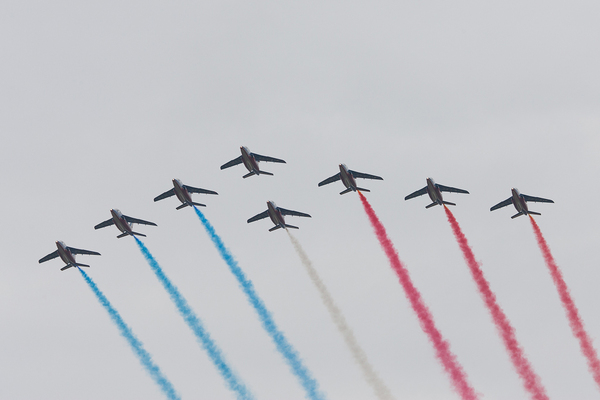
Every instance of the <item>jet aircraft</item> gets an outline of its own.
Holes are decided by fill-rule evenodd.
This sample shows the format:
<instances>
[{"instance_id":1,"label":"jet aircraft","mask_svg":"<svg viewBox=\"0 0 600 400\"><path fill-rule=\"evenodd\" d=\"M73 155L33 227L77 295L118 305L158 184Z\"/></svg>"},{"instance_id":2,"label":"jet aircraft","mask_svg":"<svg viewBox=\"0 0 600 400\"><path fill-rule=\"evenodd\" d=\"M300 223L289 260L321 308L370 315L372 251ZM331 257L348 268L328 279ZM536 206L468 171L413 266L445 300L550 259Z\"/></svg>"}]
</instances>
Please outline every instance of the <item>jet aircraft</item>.
<instances>
[{"instance_id":1,"label":"jet aircraft","mask_svg":"<svg viewBox=\"0 0 600 400\"><path fill-rule=\"evenodd\" d=\"M370 192L370 190L363 188L358 187L356 183L355 178L360 178L378 180L384 180L381 177L349 170L345 164L339 164L340 172L335 175L324 180L317 185L320 187L336 181L341 180L347 189L341 192L340 195L348 193L352 191L356 192L357 190L366 192Z\"/></svg>"},{"instance_id":2,"label":"jet aircraft","mask_svg":"<svg viewBox=\"0 0 600 400\"><path fill-rule=\"evenodd\" d=\"M75 260L75 254L93 255L100 255L100 253L92 251L74 248L66 246L63 241L56 241L57 250L47 255L39 260L39 264L48 261L57 257L59 257L67 264L61 268L61 272L71 267L91 267L87 264L77 263Z\"/></svg>"},{"instance_id":3,"label":"jet aircraft","mask_svg":"<svg viewBox=\"0 0 600 400\"><path fill-rule=\"evenodd\" d=\"M190 193L195 193L212 194L217 195L218 193L214 191L183 185L179 179L173 179L172 181L174 188L154 198L154 202L176 195L182 204L175 209L179 210L187 206L201 206L205 207L207 205L204 204L193 202Z\"/></svg>"},{"instance_id":4,"label":"jet aircraft","mask_svg":"<svg viewBox=\"0 0 600 400\"><path fill-rule=\"evenodd\" d=\"M248 224L252 222L269 217L275 226L268 230L271 232L280 228L288 229L287 228L299 229L298 227L286 224L284 219L284 215L288 215L304 217L311 217L310 215L305 213L289 210L282 208L278 207L275 203L271 201L267 201L268 209L247 220Z\"/></svg>"},{"instance_id":5,"label":"jet aircraft","mask_svg":"<svg viewBox=\"0 0 600 400\"><path fill-rule=\"evenodd\" d=\"M110 210L112 218L99 224L94 227L94 229L98 229L106 227L114 224L122 233L116 237L121 238L130 235L132 236L137 235L145 237L146 235L133 231L131 225L135 223L148 225L157 226L155 223L139 219L134 218L124 215L117 209L112 209Z\"/></svg>"},{"instance_id":6,"label":"jet aircraft","mask_svg":"<svg viewBox=\"0 0 600 400\"><path fill-rule=\"evenodd\" d=\"M411 199L425 194L428 194L433 203L426 206L426 208L430 208L437 205L457 205L453 203L443 200L442 192L452 192L456 193L469 194L466 190L450 187L435 183L432 178L427 178L427 186L406 196L405 200Z\"/></svg>"},{"instance_id":7,"label":"jet aircraft","mask_svg":"<svg viewBox=\"0 0 600 400\"><path fill-rule=\"evenodd\" d=\"M531 211L528 209L527 202L535 202L554 203L553 200L537 197L529 196L521 193L515 188L511 189L512 194L509 198L503 201L492 207L491 206L490 212L500 208L513 204L518 213L512 216L513 219L519 216L531 214L536 215L541 215L540 213Z\"/></svg>"},{"instance_id":8,"label":"jet aircraft","mask_svg":"<svg viewBox=\"0 0 600 400\"><path fill-rule=\"evenodd\" d=\"M267 162L282 163L286 163L284 160L252 153L246 146L240 147L241 152L241 156L237 157L237 158L226 163L220 167L221 170L243 163L246 168L248 169L249 173L243 176L244 179L253 175L273 175L272 173L261 170L258 165L258 162L262 161Z\"/></svg>"}]
</instances>

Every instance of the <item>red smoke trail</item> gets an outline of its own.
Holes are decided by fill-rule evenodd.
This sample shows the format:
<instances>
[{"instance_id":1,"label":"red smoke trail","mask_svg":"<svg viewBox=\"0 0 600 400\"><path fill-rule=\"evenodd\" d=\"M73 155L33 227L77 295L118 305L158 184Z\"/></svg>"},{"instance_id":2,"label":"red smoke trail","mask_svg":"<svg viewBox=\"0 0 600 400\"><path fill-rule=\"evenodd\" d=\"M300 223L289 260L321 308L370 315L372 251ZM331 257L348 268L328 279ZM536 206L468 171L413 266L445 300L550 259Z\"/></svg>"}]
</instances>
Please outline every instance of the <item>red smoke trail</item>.
<instances>
[{"instance_id":1,"label":"red smoke trail","mask_svg":"<svg viewBox=\"0 0 600 400\"><path fill-rule=\"evenodd\" d=\"M530 220L539 246L558 292L568 317L569 324L575 337L578 339L582 353L586 358L588 363L588 367L597 385L600 386L600 362L591 340L584 328L583 323L576 306L570 294L561 272L553 257L546 241L543 236L539 227L531 215Z\"/></svg>"},{"instance_id":2,"label":"red smoke trail","mask_svg":"<svg viewBox=\"0 0 600 400\"><path fill-rule=\"evenodd\" d=\"M444 368L451 378L454 387L464 400L475 400L479 398L467 380L467 376L462 367L458 362L455 355L451 352L449 344L442 336L440 332L435 325L433 318L428 308L425 304L419 292L411 280L408 271L401 262L395 248L390 240L384 227L378 218L373 209L362 193L358 192L362 203L376 234L376 235L388 258L391 265L398 277L408 299L419 320L421 326L423 330L427 335L434 346L437 358L440 360Z\"/></svg>"},{"instance_id":3,"label":"red smoke trail","mask_svg":"<svg viewBox=\"0 0 600 400\"><path fill-rule=\"evenodd\" d=\"M533 399L538 400L548 400L548 397L538 375L534 372L530 364L517 340L514 329L511 325L508 319L496 301L496 296L492 291L488 282L484 276L479 264L475 258L466 238L454 216L448 208L444 206L446 214L458 243L482 298L491 315L505 346L509 353L512 362L523 382L526 390L530 393Z\"/></svg>"}]
</instances>

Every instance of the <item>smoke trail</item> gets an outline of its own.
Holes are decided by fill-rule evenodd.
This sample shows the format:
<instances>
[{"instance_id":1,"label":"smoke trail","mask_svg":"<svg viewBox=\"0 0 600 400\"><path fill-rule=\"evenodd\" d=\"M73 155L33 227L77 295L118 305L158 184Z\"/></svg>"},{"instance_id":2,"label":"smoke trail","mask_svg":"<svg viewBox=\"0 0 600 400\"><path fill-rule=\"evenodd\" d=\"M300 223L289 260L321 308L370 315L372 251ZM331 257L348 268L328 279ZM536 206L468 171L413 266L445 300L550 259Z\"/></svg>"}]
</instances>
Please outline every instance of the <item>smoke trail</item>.
<instances>
[{"instance_id":1,"label":"smoke trail","mask_svg":"<svg viewBox=\"0 0 600 400\"><path fill-rule=\"evenodd\" d=\"M318 290L322 300L356 361L360 367L367 381L372 387L376 394L377 398L384 400L393 400L391 393L387 387L370 364L364 351L359 345L357 340L354 334L340 310L334 302L332 297L306 254L297 239L288 231L286 231L311 280Z\"/></svg>"},{"instance_id":2,"label":"smoke trail","mask_svg":"<svg viewBox=\"0 0 600 400\"><path fill-rule=\"evenodd\" d=\"M98 300L108 313L112 320L119 329L122 336L126 339L142 365L161 389L168 399L173 400L179 400L180 398L173 387L171 383L163 374L157 365L153 361L151 356L144 348L142 344L133 333L130 328L123 320L118 312L112 306L106 297L99 289L93 280L82 270L77 268L90 288L96 296Z\"/></svg>"},{"instance_id":3,"label":"smoke trail","mask_svg":"<svg viewBox=\"0 0 600 400\"><path fill-rule=\"evenodd\" d=\"M227 364L222 353L205 329L201 321L188 304L186 299L182 296L177 288L167 277L160 266L142 242L138 238L134 236L136 242L145 258L162 285L169 294L170 297L187 324L194 334L197 340L202 346L208 354L211 360L227 384L230 390L234 391L238 399L243 400L251 400L255 398Z\"/></svg>"},{"instance_id":4,"label":"smoke trail","mask_svg":"<svg viewBox=\"0 0 600 400\"><path fill-rule=\"evenodd\" d=\"M424 302L419 291L414 285L409 275L408 271L401 262L397 252L387 234L386 230L363 194L359 191L359 196L377 237L386 254L391 265L398 277L408 299L419 320L421 327L428 337L434 346L437 358L440 360L445 370L450 376L453 386L464 400L473 400L478 399L478 396L467 380L467 376L462 367L458 362L455 355L451 352L449 343L443 338L441 333L437 328L433 320L433 316Z\"/></svg>"},{"instance_id":5,"label":"smoke trail","mask_svg":"<svg viewBox=\"0 0 600 400\"><path fill-rule=\"evenodd\" d=\"M194 207L196 213L219 252L222 257L238 281L240 286L248 298L248 300L255 309L264 328L271 337L278 350L284 357L295 376L297 377L305 391L307 397L313 400L318 400L325 399L325 395L320 392L317 381L313 378L308 370L303 364L301 359L296 351L287 340L285 336L277 327L270 312L266 308L263 302L258 296L251 281L245 275L210 223L198 209Z\"/></svg>"},{"instance_id":6,"label":"smoke trail","mask_svg":"<svg viewBox=\"0 0 600 400\"><path fill-rule=\"evenodd\" d=\"M547 243L534 219L530 215L530 220L539 246L558 292L564 308L566 312L572 332L579 342L580 347L583 354L587 358L588 367L597 385L600 387L600 363L598 356L591 339L585 329L577 308L571 296L568 288L560 270L553 257Z\"/></svg>"},{"instance_id":7,"label":"smoke trail","mask_svg":"<svg viewBox=\"0 0 600 400\"><path fill-rule=\"evenodd\" d=\"M516 338L515 331L507 317L497 302L495 294L491 290L489 283L484 276L482 271L466 238L454 216L448 208L444 206L445 211L452 228L455 237L458 243L482 298L492 317L494 323L510 356L512 363L523 382L525 388L534 400L547 400L549 399L539 377L534 371Z\"/></svg>"}]
</instances>

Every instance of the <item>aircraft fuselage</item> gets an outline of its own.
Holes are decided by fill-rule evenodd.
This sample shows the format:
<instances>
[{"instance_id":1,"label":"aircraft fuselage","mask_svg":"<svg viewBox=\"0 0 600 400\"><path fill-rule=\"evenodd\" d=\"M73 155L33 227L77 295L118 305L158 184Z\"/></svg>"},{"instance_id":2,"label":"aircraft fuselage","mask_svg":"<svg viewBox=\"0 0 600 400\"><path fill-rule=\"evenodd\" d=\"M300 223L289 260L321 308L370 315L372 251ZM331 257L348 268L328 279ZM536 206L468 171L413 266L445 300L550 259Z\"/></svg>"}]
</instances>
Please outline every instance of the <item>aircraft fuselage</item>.
<instances>
[{"instance_id":1,"label":"aircraft fuselage","mask_svg":"<svg viewBox=\"0 0 600 400\"><path fill-rule=\"evenodd\" d=\"M436 185L433 179L431 178L427 178L427 191L429 196L432 201L432 202L436 203L440 205L443 205L443 198L442 194L440 190Z\"/></svg>"},{"instance_id":2,"label":"aircraft fuselage","mask_svg":"<svg viewBox=\"0 0 600 400\"><path fill-rule=\"evenodd\" d=\"M269 216L271 220L276 226L280 226L285 229L285 221L283 216L279 210L278 210L276 205L275 203L271 201L267 201L268 211Z\"/></svg>"},{"instance_id":3,"label":"aircraft fuselage","mask_svg":"<svg viewBox=\"0 0 600 400\"><path fill-rule=\"evenodd\" d=\"M353 176L349 173L347 168L345 164L341 164L339 165L340 173L340 179L345 186L345 187L354 191L356 191L357 187L356 182Z\"/></svg>"},{"instance_id":4,"label":"aircraft fuselage","mask_svg":"<svg viewBox=\"0 0 600 400\"><path fill-rule=\"evenodd\" d=\"M173 179L174 191L177 197L182 203L187 204L191 206L192 205L192 201L190 193L183 187L183 185L179 179Z\"/></svg>"},{"instance_id":5,"label":"aircraft fuselage","mask_svg":"<svg viewBox=\"0 0 600 400\"><path fill-rule=\"evenodd\" d=\"M63 262L68 265L70 264L74 264L76 263L75 258L72 253L68 250L66 245L61 241L57 241L56 244L59 256Z\"/></svg>"},{"instance_id":6,"label":"aircraft fuselage","mask_svg":"<svg viewBox=\"0 0 600 400\"><path fill-rule=\"evenodd\" d=\"M525 215L527 215L529 211L528 208L526 201L523 198L517 188L513 188L511 189L512 195L512 202L514 206L517 211L522 213Z\"/></svg>"},{"instance_id":7,"label":"aircraft fuselage","mask_svg":"<svg viewBox=\"0 0 600 400\"><path fill-rule=\"evenodd\" d=\"M115 226L123 233L133 234L132 233L132 228L130 224L126 221L121 212L117 209L112 209L110 210Z\"/></svg>"},{"instance_id":8,"label":"aircraft fuselage","mask_svg":"<svg viewBox=\"0 0 600 400\"><path fill-rule=\"evenodd\" d=\"M241 148L240 149L242 154L242 160L244 165L248 170L249 172L253 172L257 174L257 176L260 171L259 168L258 163L249 150L246 146L239 147Z\"/></svg>"}]
</instances>

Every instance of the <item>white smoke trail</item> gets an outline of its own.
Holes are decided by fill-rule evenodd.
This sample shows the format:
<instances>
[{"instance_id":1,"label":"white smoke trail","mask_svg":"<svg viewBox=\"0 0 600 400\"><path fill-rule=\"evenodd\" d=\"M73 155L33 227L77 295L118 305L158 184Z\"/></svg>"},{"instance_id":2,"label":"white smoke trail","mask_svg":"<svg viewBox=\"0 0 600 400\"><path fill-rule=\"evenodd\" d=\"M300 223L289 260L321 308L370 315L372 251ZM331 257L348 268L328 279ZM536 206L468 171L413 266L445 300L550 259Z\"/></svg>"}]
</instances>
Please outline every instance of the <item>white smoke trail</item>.
<instances>
[{"instance_id":1,"label":"white smoke trail","mask_svg":"<svg viewBox=\"0 0 600 400\"><path fill-rule=\"evenodd\" d=\"M333 300L331 295L298 241L290 232L286 230L290 239L310 278L318 290L322 300L328 311L333 321L342 335L350 351L363 373L366 380L372 387L379 400L392 400L394 399L390 391L378 375L368 360L366 354L359 345L353 332L347 323L342 313Z\"/></svg>"}]
</instances>

